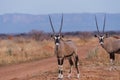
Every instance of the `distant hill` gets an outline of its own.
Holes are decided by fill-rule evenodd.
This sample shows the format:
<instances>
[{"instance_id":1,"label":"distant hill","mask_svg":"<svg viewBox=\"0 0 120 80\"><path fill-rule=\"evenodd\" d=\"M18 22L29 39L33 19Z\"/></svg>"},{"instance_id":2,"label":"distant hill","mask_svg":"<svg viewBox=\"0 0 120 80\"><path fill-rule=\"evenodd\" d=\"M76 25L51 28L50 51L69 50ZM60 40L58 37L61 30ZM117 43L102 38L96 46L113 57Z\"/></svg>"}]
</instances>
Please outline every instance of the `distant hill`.
<instances>
[{"instance_id":1,"label":"distant hill","mask_svg":"<svg viewBox=\"0 0 120 80\"><path fill-rule=\"evenodd\" d=\"M39 15L23 14L3 14L5 15L0 15L0 33L19 33L28 32L32 30L38 30L46 32L50 32L52 31L51 28L49 21L48 15ZM79 31L95 31L96 29L94 17L94 15L96 15L98 20L98 24L100 28L101 31L102 29L104 14L105 13L98 13L94 14L90 13L81 13L79 14L64 14L64 20L63 27L62 31L64 32L68 31L66 32ZM106 14L106 26L105 30L111 30L109 31L113 30L116 31L120 30L120 14ZM61 14L50 14L51 18L52 18L53 24L57 32L59 29L61 17Z\"/></svg>"}]
</instances>

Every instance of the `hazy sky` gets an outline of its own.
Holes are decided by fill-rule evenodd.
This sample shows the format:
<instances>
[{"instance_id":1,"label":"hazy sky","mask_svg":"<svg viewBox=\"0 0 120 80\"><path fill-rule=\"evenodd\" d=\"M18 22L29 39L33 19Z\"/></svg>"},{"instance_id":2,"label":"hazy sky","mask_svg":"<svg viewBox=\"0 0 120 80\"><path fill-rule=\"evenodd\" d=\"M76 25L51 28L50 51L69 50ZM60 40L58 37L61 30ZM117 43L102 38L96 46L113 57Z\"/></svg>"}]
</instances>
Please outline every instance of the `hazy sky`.
<instances>
[{"instance_id":1,"label":"hazy sky","mask_svg":"<svg viewBox=\"0 0 120 80\"><path fill-rule=\"evenodd\" d=\"M101 12L108 13L120 13L120 0L0 0L0 14L13 13L19 13L36 14L42 14L59 13L83 13L87 12L94 13L99 12L103 13Z\"/></svg>"}]
</instances>

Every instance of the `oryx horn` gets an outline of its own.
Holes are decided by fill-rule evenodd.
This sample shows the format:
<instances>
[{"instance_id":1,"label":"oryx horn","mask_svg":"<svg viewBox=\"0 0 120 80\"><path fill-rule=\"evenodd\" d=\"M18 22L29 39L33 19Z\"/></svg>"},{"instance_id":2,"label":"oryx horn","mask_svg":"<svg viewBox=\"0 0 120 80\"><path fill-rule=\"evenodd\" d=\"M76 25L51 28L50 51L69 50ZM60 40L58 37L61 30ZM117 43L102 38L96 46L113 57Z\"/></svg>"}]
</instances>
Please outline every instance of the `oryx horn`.
<instances>
[{"instance_id":1,"label":"oryx horn","mask_svg":"<svg viewBox=\"0 0 120 80\"><path fill-rule=\"evenodd\" d=\"M100 34L97 21L96 14L95 16L95 20L98 33L99 34Z\"/></svg>"},{"instance_id":2,"label":"oryx horn","mask_svg":"<svg viewBox=\"0 0 120 80\"><path fill-rule=\"evenodd\" d=\"M59 34L61 34L61 32L63 24L63 13L62 15L61 23L60 27Z\"/></svg>"},{"instance_id":3,"label":"oryx horn","mask_svg":"<svg viewBox=\"0 0 120 80\"><path fill-rule=\"evenodd\" d=\"M55 32L52 22L50 15L49 16L49 20L54 34L55 34Z\"/></svg>"},{"instance_id":4,"label":"oryx horn","mask_svg":"<svg viewBox=\"0 0 120 80\"><path fill-rule=\"evenodd\" d=\"M105 26L106 20L106 15L105 13L104 19L103 30L103 35L104 33Z\"/></svg>"}]
</instances>

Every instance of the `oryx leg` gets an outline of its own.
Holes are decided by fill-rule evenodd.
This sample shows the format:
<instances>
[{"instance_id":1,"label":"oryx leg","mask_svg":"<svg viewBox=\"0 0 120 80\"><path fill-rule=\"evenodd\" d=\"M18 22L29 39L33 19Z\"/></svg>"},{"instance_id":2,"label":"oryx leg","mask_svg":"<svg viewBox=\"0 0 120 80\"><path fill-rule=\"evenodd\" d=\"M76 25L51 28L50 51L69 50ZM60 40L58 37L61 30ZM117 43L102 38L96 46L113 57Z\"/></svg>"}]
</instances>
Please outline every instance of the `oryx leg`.
<instances>
[{"instance_id":1,"label":"oryx leg","mask_svg":"<svg viewBox=\"0 0 120 80\"><path fill-rule=\"evenodd\" d=\"M110 72L112 70L114 70L114 66L115 54L114 53L110 53L110 70L109 68Z\"/></svg>"},{"instance_id":2,"label":"oryx leg","mask_svg":"<svg viewBox=\"0 0 120 80\"><path fill-rule=\"evenodd\" d=\"M69 79L72 73L73 62L71 57L69 58L68 58L70 66L70 69L68 77Z\"/></svg>"},{"instance_id":3,"label":"oryx leg","mask_svg":"<svg viewBox=\"0 0 120 80\"><path fill-rule=\"evenodd\" d=\"M75 67L77 71L77 78L80 78L79 67L78 68L79 64L79 59L77 54L75 57Z\"/></svg>"},{"instance_id":4,"label":"oryx leg","mask_svg":"<svg viewBox=\"0 0 120 80\"><path fill-rule=\"evenodd\" d=\"M64 58L58 58L58 65L59 73L58 78L62 79L63 77L63 66Z\"/></svg>"}]
</instances>

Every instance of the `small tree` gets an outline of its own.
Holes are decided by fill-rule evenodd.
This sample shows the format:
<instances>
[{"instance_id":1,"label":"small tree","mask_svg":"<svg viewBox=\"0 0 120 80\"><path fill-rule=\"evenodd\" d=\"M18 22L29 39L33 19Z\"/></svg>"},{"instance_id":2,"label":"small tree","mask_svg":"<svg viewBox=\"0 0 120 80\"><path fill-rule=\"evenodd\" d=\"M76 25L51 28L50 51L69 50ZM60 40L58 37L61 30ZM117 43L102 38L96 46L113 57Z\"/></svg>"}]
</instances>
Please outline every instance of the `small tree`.
<instances>
[{"instance_id":1,"label":"small tree","mask_svg":"<svg viewBox=\"0 0 120 80\"><path fill-rule=\"evenodd\" d=\"M37 41L39 41L41 36L42 36L42 34L43 32L35 30L33 30L29 33L31 34L33 39Z\"/></svg>"}]
</instances>

